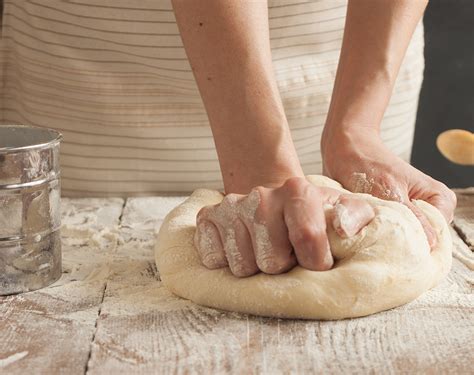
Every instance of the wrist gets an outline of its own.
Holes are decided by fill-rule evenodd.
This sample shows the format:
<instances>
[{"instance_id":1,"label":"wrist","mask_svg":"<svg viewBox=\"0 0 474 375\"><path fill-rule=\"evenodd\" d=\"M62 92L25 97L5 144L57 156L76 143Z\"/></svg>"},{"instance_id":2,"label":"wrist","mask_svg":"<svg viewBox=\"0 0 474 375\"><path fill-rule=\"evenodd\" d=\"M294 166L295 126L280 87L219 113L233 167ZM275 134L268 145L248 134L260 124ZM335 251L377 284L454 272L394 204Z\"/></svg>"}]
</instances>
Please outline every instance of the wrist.
<instances>
[{"instance_id":1,"label":"wrist","mask_svg":"<svg viewBox=\"0 0 474 375\"><path fill-rule=\"evenodd\" d=\"M224 183L224 187L226 194L230 193L247 194L256 186L262 186L272 188L281 186L288 178L295 177L303 177L304 175L296 154L294 155L289 155L283 160L257 160L250 163L241 163L238 165L229 165L221 166L222 174Z\"/></svg>"},{"instance_id":2,"label":"wrist","mask_svg":"<svg viewBox=\"0 0 474 375\"><path fill-rule=\"evenodd\" d=\"M330 153L336 151L343 151L349 148L357 147L357 145L363 145L369 141L378 140L380 139L379 127L374 125L350 124L347 123L343 124L334 124L326 123L321 136L321 150L323 158L326 153Z\"/></svg>"},{"instance_id":3,"label":"wrist","mask_svg":"<svg viewBox=\"0 0 474 375\"><path fill-rule=\"evenodd\" d=\"M331 125L325 125L321 139L321 152L324 174L331 176L331 171L342 163L358 163L365 159L372 157L373 150L377 149L381 142L378 126L369 126L342 124L337 126Z\"/></svg>"}]
</instances>

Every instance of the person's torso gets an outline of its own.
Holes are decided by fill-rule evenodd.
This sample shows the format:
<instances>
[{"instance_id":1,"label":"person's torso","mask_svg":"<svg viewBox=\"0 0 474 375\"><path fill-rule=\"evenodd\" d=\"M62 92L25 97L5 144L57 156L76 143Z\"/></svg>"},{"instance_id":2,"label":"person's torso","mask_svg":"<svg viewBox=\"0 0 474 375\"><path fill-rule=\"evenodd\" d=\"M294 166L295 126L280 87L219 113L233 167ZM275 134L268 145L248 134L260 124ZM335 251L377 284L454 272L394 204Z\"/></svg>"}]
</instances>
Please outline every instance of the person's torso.
<instances>
[{"instance_id":1,"label":"person's torso","mask_svg":"<svg viewBox=\"0 0 474 375\"><path fill-rule=\"evenodd\" d=\"M2 38L0 44L0 123L23 123L60 129L64 136L61 153L63 195L136 195L163 192L189 192L198 187L221 188L222 182L213 140L207 117L184 50L169 0L132 2L124 0L85 0L70 2L43 0L5 0L2 23ZM282 0L269 2L269 18L272 54L275 73L297 151L306 173L321 173L319 141L329 104L342 40L346 9L346 0L327 0L307 2ZM418 98L423 72L423 31L420 23L409 48L393 96L382 125L382 136L389 147L405 159L409 158Z\"/></svg>"}]
</instances>

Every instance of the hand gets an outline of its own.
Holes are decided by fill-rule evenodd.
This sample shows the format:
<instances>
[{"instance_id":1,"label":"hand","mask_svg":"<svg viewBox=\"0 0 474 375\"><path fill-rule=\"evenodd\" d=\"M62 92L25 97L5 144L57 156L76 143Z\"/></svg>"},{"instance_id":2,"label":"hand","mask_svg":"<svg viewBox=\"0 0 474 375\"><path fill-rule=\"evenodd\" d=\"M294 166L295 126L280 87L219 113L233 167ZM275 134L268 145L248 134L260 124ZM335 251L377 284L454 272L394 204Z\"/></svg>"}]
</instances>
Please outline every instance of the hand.
<instances>
[{"instance_id":1,"label":"hand","mask_svg":"<svg viewBox=\"0 0 474 375\"><path fill-rule=\"evenodd\" d=\"M324 174L338 181L347 189L353 192L369 193L382 199L398 201L403 203L409 207L421 222L431 247L436 244L436 233L423 213L411 201L415 199L425 201L438 208L448 222L452 222L454 210L456 206L456 196L447 186L418 170L395 155L383 144L375 130L371 128L358 128L351 131L333 131L325 129L322 140L322 149Z\"/></svg>"},{"instance_id":2,"label":"hand","mask_svg":"<svg viewBox=\"0 0 474 375\"><path fill-rule=\"evenodd\" d=\"M334 261L331 253L326 231L328 220L340 236L349 237L357 233L372 220L375 214L371 206L365 201L344 194L334 189L316 187L301 177L294 177L287 180L282 186L275 188L256 187L247 195L227 194L219 205L203 207L197 215L197 228L194 239L195 245L202 262L207 268L214 269L229 266L232 273L239 277L250 276L260 271L270 274L279 274L287 271L298 264L308 269L321 271L330 269Z\"/></svg>"}]
</instances>

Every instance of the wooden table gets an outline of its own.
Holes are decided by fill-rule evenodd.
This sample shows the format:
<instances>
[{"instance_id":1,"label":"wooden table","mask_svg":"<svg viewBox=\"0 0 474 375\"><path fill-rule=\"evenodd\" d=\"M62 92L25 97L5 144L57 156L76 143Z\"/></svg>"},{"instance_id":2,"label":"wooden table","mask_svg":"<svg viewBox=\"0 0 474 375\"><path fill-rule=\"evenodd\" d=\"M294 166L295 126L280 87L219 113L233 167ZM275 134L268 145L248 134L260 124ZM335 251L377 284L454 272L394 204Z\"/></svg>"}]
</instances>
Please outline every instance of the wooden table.
<instances>
[{"instance_id":1,"label":"wooden table","mask_svg":"<svg viewBox=\"0 0 474 375\"><path fill-rule=\"evenodd\" d=\"M270 319L223 312L201 307L175 297L161 287L153 256L153 232L170 209L184 199L179 197L87 199L63 199L63 276L56 284L39 291L0 298L0 374L99 374L236 373L240 374L257 373L273 374L282 373L445 373L462 374L473 373L474 309L473 284L474 255L474 189L458 191L459 205L454 223L454 261L452 271L442 284L408 305L364 318L329 322Z\"/></svg>"}]
</instances>

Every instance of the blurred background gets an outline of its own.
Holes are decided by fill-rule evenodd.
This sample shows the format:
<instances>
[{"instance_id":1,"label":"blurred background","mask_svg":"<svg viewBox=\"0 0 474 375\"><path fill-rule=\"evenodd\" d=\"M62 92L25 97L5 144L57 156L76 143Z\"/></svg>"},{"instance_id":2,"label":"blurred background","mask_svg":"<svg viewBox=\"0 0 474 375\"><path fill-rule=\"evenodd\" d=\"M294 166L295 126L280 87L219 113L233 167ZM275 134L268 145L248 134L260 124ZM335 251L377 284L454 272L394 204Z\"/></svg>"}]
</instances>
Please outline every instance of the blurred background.
<instances>
[{"instance_id":1,"label":"blurred background","mask_svg":"<svg viewBox=\"0 0 474 375\"><path fill-rule=\"evenodd\" d=\"M474 186L474 167L455 165L441 155L436 146L436 139L439 133L449 129L456 128L474 131L474 0L431 0L424 16L425 36L425 75L420 98L412 157L412 164L426 173L452 187L463 187Z\"/></svg>"}]
</instances>

